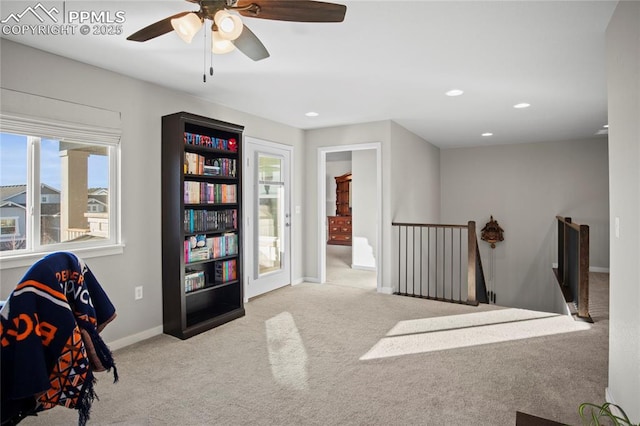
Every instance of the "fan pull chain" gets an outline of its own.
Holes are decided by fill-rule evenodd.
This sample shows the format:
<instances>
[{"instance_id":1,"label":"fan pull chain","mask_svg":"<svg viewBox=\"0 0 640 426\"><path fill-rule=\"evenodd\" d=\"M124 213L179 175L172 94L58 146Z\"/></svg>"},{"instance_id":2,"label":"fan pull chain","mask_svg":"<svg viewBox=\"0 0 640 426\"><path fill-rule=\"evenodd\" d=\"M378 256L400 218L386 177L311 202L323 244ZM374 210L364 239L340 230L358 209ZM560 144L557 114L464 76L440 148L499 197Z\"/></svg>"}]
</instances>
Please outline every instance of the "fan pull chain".
<instances>
[{"instance_id":1,"label":"fan pull chain","mask_svg":"<svg viewBox=\"0 0 640 426\"><path fill-rule=\"evenodd\" d=\"M207 37L206 38L207 31L203 31L204 38L203 47L203 82L206 83L206 59L207 49L207 45L206 41Z\"/></svg>"}]
</instances>

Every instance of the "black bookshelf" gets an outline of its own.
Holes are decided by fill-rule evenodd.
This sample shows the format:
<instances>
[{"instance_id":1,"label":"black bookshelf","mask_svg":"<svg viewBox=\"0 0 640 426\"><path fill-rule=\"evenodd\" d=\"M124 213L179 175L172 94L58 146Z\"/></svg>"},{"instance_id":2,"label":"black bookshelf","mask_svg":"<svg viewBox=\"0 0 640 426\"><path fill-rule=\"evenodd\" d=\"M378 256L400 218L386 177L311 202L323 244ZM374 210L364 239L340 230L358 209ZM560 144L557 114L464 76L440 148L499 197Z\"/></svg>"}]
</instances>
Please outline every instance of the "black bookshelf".
<instances>
[{"instance_id":1,"label":"black bookshelf","mask_svg":"<svg viewBox=\"0 0 640 426\"><path fill-rule=\"evenodd\" d=\"M242 282L242 197L241 190L242 174L241 153L243 126L233 124L185 112L162 116L162 257L163 329L165 333L185 339L245 315Z\"/></svg>"}]
</instances>

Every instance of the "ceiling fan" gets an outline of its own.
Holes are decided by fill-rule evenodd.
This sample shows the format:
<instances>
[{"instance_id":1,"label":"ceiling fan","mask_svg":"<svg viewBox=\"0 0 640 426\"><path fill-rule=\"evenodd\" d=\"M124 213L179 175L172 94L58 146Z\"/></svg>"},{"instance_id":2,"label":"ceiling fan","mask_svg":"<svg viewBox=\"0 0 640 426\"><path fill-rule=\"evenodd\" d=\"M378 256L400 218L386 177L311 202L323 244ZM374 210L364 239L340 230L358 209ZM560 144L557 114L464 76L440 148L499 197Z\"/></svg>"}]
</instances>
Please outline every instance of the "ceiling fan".
<instances>
[{"instance_id":1,"label":"ceiling fan","mask_svg":"<svg viewBox=\"0 0 640 426\"><path fill-rule=\"evenodd\" d=\"M127 40L142 42L147 41L170 32L175 31L185 42L190 43L193 37L208 19L211 23L212 53L226 53L236 48L254 61L258 61L270 57L267 49L253 32L243 23L238 14L246 17L285 21L304 22L343 22L346 12L346 6L339 4L307 0L186 0L192 3L197 3L200 7L198 11L191 12L187 11L176 14L156 22L130 35Z\"/></svg>"}]
</instances>

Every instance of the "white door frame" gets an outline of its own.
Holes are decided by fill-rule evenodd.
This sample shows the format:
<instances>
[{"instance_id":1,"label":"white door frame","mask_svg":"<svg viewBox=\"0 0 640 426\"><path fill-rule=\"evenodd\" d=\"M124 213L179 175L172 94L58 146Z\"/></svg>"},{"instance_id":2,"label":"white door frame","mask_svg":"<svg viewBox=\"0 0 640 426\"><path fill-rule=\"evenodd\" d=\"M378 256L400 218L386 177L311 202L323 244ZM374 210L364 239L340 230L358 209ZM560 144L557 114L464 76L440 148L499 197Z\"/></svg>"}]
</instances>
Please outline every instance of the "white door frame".
<instances>
[{"instance_id":1,"label":"white door frame","mask_svg":"<svg viewBox=\"0 0 640 426\"><path fill-rule=\"evenodd\" d=\"M350 151L367 150L372 149L376 151L376 163L377 175L376 179L377 207L376 245L375 252L377 279L377 291L382 293L382 270L383 266L381 261L382 233L382 173L381 142L374 142L372 143L366 143L325 147L318 147L318 174L317 178L318 188L317 200L318 210L318 275L320 283L326 283L326 220L327 216L326 211L326 157L327 153Z\"/></svg>"},{"instance_id":2,"label":"white door frame","mask_svg":"<svg viewBox=\"0 0 640 426\"><path fill-rule=\"evenodd\" d=\"M242 184L243 192L243 218L242 218L245 230L243 238L244 249L243 250L244 263L243 268L243 287L244 303L248 302L248 285L250 276L253 272L254 266L253 264L254 260L249 249L250 245L254 243L254 235L247 230L252 229L257 233L257 230L250 223L252 212L249 212L248 206L255 196L253 184L253 177L243 173L243 180ZM268 141L250 136L243 137L243 166L247 167L248 161L255 161L249 157L248 144L260 147L271 148L288 151L289 153L289 165L288 172L286 177L289 181L289 189L288 200L290 211L293 205L294 183L293 177L294 161L294 147L289 145ZM284 254L288 257L288 267L291 280L293 280L293 258L292 254L294 251L294 229L298 226L294 222L294 215L290 213L289 220L290 243L288 253Z\"/></svg>"}]
</instances>

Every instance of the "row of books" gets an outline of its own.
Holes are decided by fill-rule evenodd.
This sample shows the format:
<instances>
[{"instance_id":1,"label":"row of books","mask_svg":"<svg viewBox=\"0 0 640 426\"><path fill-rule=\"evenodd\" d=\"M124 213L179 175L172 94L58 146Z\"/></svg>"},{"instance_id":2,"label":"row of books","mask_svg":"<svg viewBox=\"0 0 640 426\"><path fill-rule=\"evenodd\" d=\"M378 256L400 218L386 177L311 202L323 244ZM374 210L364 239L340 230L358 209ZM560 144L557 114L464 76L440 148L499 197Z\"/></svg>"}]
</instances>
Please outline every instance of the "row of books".
<instances>
[{"instance_id":1,"label":"row of books","mask_svg":"<svg viewBox=\"0 0 640 426\"><path fill-rule=\"evenodd\" d=\"M209 238L207 240L207 244L210 245L213 258L217 258L236 255L238 254L238 235L234 233L230 233L225 235Z\"/></svg>"},{"instance_id":2,"label":"row of books","mask_svg":"<svg viewBox=\"0 0 640 426\"><path fill-rule=\"evenodd\" d=\"M220 283L231 281L237 279L237 263L236 259L232 259L224 261L216 262L214 267L215 275L215 282Z\"/></svg>"},{"instance_id":3,"label":"row of books","mask_svg":"<svg viewBox=\"0 0 640 426\"><path fill-rule=\"evenodd\" d=\"M213 270L214 280L214 284L220 284L231 281L237 280L237 259L231 259L229 260L215 262ZM185 274L185 293L189 293L207 287L207 273L204 271L187 271Z\"/></svg>"},{"instance_id":4,"label":"row of books","mask_svg":"<svg viewBox=\"0 0 640 426\"><path fill-rule=\"evenodd\" d=\"M204 234L197 235L186 239L184 245L185 264L201 261L236 255L238 254L238 235L234 233L230 233L219 236L207 238Z\"/></svg>"},{"instance_id":5,"label":"row of books","mask_svg":"<svg viewBox=\"0 0 640 426\"><path fill-rule=\"evenodd\" d=\"M237 152L238 148L237 140L234 138L225 139L223 138L218 138L206 135L201 135L188 132L184 132L184 144L208 147L209 148L232 151L233 152Z\"/></svg>"},{"instance_id":6,"label":"row of books","mask_svg":"<svg viewBox=\"0 0 640 426\"><path fill-rule=\"evenodd\" d=\"M234 229L237 229L238 225L237 218L237 209L225 210L218 210L214 211L210 210L184 209L184 232L191 233L213 231L222 231Z\"/></svg>"},{"instance_id":7,"label":"row of books","mask_svg":"<svg viewBox=\"0 0 640 426\"><path fill-rule=\"evenodd\" d=\"M206 287L206 280L204 271L193 271L185 273L185 292L187 293Z\"/></svg>"},{"instance_id":8,"label":"row of books","mask_svg":"<svg viewBox=\"0 0 640 426\"><path fill-rule=\"evenodd\" d=\"M184 184L184 204L227 203L237 203L237 184L218 184L205 182L185 181Z\"/></svg>"},{"instance_id":9,"label":"row of books","mask_svg":"<svg viewBox=\"0 0 640 426\"><path fill-rule=\"evenodd\" d=\"M215 176L236 177L236 159L224 158L208 158L199 154L190 152L184 152L184 173L198 175Z\"/></svg>"}]
</instances>

